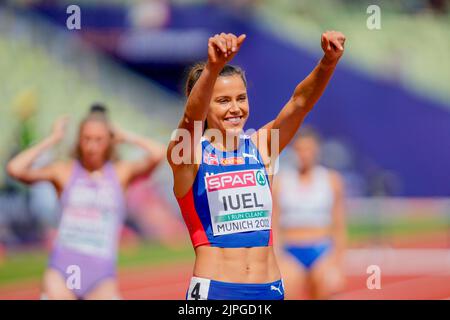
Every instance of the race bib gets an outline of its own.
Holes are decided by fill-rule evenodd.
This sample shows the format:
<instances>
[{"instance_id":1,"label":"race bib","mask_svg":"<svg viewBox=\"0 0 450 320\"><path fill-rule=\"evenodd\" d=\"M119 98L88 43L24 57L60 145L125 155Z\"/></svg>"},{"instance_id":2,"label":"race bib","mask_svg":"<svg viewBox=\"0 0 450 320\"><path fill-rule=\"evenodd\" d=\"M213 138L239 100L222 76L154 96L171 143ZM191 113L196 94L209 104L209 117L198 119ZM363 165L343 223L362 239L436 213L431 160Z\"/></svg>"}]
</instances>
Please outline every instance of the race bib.
<instances>
[{"instance_id":1,"label":"race bib","mask_svg":"<svg viewBox=\"0 0 450 320\"><path fill-rule=\"evenodd\" d=\"M103 257L108 257L111 251L112 241L114 238L114 229L115 223L113 214L106 212L102 213L100 210L93 208L68 208L63 212L58 239L59 244L67 248L70 248L82 253Z\"/></svg>"},{"instance_id":2,"label":"race bib","mask_svg":"<svg viewBox=\"0 0 450 320\"><path fill-rule=\"evenodd\" d=\"M191 280L188 290L187 295L187 300L207 300L208 298L209 291L210 285L210 280L208 279L196 277L192 277Z\"/></svg>"},{"instance_id":3,"label":"race bib","mask_svg":"<svg viewBox=\"0 0 450 320\"><path fill-rule=\"evenodd\" d=\"M242 170L205 176L205 183L213 231L214 236L252 231L267 230L271 229L271 221L272 199L268 182L264 170Z\"/></svg>"}]
</instances>

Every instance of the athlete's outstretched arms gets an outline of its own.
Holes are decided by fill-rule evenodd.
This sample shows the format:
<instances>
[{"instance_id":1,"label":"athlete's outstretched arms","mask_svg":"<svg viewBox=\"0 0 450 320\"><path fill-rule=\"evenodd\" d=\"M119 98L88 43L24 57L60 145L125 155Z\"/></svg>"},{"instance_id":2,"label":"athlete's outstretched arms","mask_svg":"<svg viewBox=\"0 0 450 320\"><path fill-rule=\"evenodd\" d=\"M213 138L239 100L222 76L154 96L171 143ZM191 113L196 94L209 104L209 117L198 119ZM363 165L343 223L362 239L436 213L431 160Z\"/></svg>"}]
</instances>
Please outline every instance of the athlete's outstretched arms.
<instances>
[{"instance_id":1,"label":"athlete's outstretched arms","mask_svg":"<svg viewBox=\"0 0 450 320\"><path fill-rule=\"evenodd\" d=\"M324 54L317 66L314 69L304 80L297 85L291 98L283 108L276 118L262 128L269 129L279 129L279 153L288 144L300 126L307 114L309 113L324 91L333 73L336 66L344 51L345 36L341 32L333 31L328 31L322 34L321 43Z\"/></svg>"},{"instance_id":2,"label":"athlete's outstretched arms","mask_svg":"<svg viewBox=\"0 0 450 320\"><path fill-rule=\"evenodd\" d=\"M135 177L149 175L164 158L165 150L165 146L155 141L131 132L126 131L116 126L113 130L115 143L128 143L140 147L146 152L146 156L143 159L134 161L121 161L118 165L124 180L123 183L126 187Z\"/></svg>"},{"instance_id":3,"label":"athlete's outstretched arms","mask_svg":"<svg viewBox=\"0 0 450 320\"><path fill-rule=\"evenodd\" d=\"M17 154L14 158L10 160L7 166L7 171L10 176L24 183L29 184L40 181L50 181L58 188L57 177L58 167L60 163L56 162L40 168L33 168L32 165L35 160L44 152L55 145L60 142L64 135L65 128L68 121L68 117L64 116L55 121L52 132L50 135L39 143Z\"/></svg>"}]
</instances>

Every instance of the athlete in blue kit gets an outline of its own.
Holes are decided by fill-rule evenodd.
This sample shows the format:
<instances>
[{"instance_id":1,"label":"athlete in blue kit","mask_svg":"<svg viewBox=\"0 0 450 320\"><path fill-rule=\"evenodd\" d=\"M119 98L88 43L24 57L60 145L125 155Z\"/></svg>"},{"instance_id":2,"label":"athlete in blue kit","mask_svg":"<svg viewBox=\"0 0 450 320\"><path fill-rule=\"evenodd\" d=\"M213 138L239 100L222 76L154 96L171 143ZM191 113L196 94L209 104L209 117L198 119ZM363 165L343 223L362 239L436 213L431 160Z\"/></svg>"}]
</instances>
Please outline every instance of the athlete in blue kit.
<instances>
[{"instance_id":1,"label":"athlete in blue kit","mask_svg":"<svg viewBox=\"0 0 450 320\"><path fill-rule=\"evenodd\" d=\"M319 165L319 158L320 142L318 134L310 128L302 127L297 138L293 141L292 145L297 157L297 162L295 168L283 168L275 179L272 190L273 198L273 226L277 239L277 246L281 249L276 253L286 286L285 295L286 299L299 299L304 292L311 299L327 299L344 288L345 282L343 267L346 240L344 182L342 178L338 172Z\"/></svg>"},{"instance_id":2,"label":"athlete in blue kit","mask_svg":"<svg viewBox=\"0 0 450 320\"><path fill-rule=\"evenodd\" d=\"M240 49L246 37L223 33L210 38L208 44L208 59L206 63L194 66L190 71L186 87L187 100L184 114L169 145L167 155L174 177L174 192L190 234L196 255L193 275L187 293L187 299L284 299L284 288L272 245L271 219L272 207L271 185L276 157L296 133L303 120L322 94L344 49L345 36L341 32L330 31L322 34L322 46L324 55L316 67L296 88L292 96L276 118L250 136L243 135L243 128L249 115L249 108L245 75L241 69L227 64ZM197 139L199 129L201 138Z\"/></svg>"}]
</instances>

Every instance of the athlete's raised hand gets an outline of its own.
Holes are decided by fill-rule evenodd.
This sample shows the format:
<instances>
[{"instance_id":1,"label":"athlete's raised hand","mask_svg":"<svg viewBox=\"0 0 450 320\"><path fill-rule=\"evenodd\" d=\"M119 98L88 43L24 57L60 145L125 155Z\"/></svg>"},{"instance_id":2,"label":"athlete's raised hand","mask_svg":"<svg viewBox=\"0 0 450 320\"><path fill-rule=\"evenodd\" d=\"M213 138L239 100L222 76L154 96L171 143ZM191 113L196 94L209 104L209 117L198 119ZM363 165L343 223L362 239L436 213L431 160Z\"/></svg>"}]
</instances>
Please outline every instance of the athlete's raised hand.
<instances>
[{"instance_id":1,"label":"athlete's raised hand","mask_svg":"<svg viewBox=\"0 0 450 320\"><path fill-rule=\"evenodd\" d=\"M230 33L226 34L222 33L209 38L208 45L208 63L215 66L222 67L227 63L232 60L236 53L238 52L246 37L245 33L238 37L235 35Z\"/></svg>"},{"instance_id":2,"label":"athlete's raised hand","mask_svg":"<svg viewBox=\"0 0 450 320\"><path fill-rule=\"evenodd\" d=\"M126 131L117 125L113 125L112 127L113 131L113 135L114 143L118 144L130 142L132 133Z\"/></svg>"},{"instance_id":3,"label":"athlete's raised hand","mask_svg":"<svg viewBox=\"0 0 450 320\"><path fill-rule=\"evenodd\" d=\"M67 125L69 121L69 116L65 115L60 117L54 122L52 130L51 137L52 138L54 143L57 143L61 141L61 140L64 136Z\"/></svg>"},{"instance_id":4,"label":"athlete's raised hand","mask_svg":"<svg viewBox=\"0 0 450 320\"><path fill-rule=\"evenodd\" d=\"M35 160L44 152L55 145L57 143L64 137L66 126L70 117L67 116L60 117L54 122L51 134L40 142L22 151L9 161L7 165L7 170L8 174L24 183L29 184L40 181L49 181L53 183L58 190L61 190L61 185L58 184L58 178L60 178L60 173L56 167L60 166L56 163L48 164L47 166L39 167L34 167L32 166Z\"/></svg>"},{"instance_id":5,"label":"athlete's raised hand","mask_svg":"<svg viewBox=\"0 0 450 320\"><path fill-rule=\"evenodd\" d=\"M344 50L344 46L346 38L344 34L338 31L327 31L322 34L321 41L321 45L323 50L325 54L326 59L330 61L337 61L343 54Z\"/></svg>"},{"instance_id":6,"label":"athlete's raised hand","mask_svg":"<svg viewBox=\"0 0 450 320\"><path fill-rule=\"evenodd\" d=\"M325 31L321 37L321 45L324 52L324 55L311 73L297 85L290 99L283 108L273 122L269 122L264 128L269 129L279 129L279 151L283 150L291 140L297 131L306 116L312 109L323 93L332 75L339 60L343 54L346 37L343 33L336 31ZM268 150L272 147L268 144Z\"/></svg>"}]
</instances>

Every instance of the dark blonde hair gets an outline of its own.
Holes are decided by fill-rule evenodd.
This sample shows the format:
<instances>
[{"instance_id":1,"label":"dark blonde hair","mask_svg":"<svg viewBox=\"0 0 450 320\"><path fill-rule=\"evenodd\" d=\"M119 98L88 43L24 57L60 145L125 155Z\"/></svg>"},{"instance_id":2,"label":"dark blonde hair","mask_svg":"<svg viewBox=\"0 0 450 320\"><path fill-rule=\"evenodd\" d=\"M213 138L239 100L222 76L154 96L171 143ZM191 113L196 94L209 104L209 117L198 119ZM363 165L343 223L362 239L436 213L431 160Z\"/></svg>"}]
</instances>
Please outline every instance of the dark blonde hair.
<instances>
[{"instance_id":1,"label":"dark blonde hair","mask_svg":"<svg viewBox=\"0 0 450 320\"><path fill-rule=\"evenodd\" d=\"M79 125L78 135L76 144L74 149L72 153L73 157L81 162L82 158L80 143L80 136L82 131L85 124L92 121L100 122L104 124L107 128L109 132L112 140L114 137L114 132L108 116L108 111L107 107L102 104L96 103L91 106L89 111L87 115L83 118ZM105 161L113 160L114 161L118 159L116 152L114 143L111 142L106 152Z\"/></svg>"},{"instance_id":2,"label":"dark blonde hair","mask_svg":"<svg viewBox=\"0 0 450 320\"><path fill-rule=\"evenodd\" d=\"M200 77L206 65L206 62L200 62L191 67L188 74L185 87L185 94L188 98L194 86ZM246 88L247 88L247 82L246 78L245 73L240 67L226 64L220 72L218 76L228 76L239 75L241 78ZM203 134L207 128L207 121L205 120L204 128L203 129Z\"/></svg>"},{"instance_id":3,"label":"dark blonde hair","mask_svg":"<svg viewBox=\"0 0 450 320\"><path fill-rule=\"evenodd\" d=\"M189 96L195 84L200 77L206 65L206 62L201 62L194 65L189 71L186 82L185 89L185 94L187 98ZM228 76L239 75L244 83L245 87L247 87L247 82L246 78L245 73L240 67L226 64L220 72L218 76Z\"/></svg>"}]
</instances>

